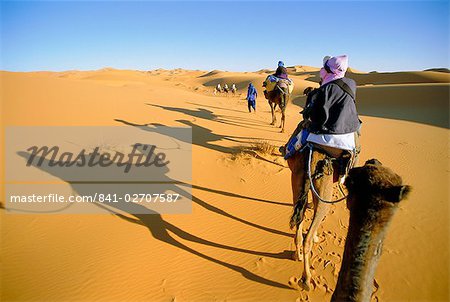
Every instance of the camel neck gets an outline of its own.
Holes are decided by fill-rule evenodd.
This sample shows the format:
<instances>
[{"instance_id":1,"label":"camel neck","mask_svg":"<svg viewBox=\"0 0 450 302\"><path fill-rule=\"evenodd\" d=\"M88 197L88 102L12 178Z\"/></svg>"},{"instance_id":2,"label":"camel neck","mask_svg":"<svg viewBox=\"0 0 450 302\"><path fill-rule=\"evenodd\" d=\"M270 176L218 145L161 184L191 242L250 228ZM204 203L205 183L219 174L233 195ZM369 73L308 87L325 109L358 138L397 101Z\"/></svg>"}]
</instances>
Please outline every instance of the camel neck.
<instances>
[{"instance_id":1,"label":"camel neck","mask_svg":"<svg viewBox=\"0 0 450 302\"><path fill-rule=\"evenodd\" d=\"M344 253L342 265L338 279L337 285L331 301L370 301L372 293L372 288L375 270L381 254L382 246L383 242L389 222L395 211L395 207L388 205L386 207L368 208L362 208L351 210L348 233Z\"/></svg>"}]
</instances>

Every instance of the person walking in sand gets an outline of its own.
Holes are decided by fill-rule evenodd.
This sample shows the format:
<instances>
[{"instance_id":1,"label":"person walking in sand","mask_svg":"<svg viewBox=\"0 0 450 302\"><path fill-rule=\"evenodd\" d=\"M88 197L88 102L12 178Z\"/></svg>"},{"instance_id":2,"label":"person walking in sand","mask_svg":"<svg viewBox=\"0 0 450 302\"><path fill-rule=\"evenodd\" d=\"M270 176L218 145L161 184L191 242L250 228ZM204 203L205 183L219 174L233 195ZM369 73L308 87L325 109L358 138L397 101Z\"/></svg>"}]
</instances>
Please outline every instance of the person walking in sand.
<instances>
[{"instance_id":1,"label":"person walking in sand","mask_svg":"<svg viewBox=\"0 0 450 302\"><path fill-rule=\"evenodd\" d=\"M248 109L250 113L252 107L255 113L256 111L256 103L257 93L256 89L251 82L250 84L249 82L247 96L246 98L248 102Z\"/></svg>"}]
</instances>

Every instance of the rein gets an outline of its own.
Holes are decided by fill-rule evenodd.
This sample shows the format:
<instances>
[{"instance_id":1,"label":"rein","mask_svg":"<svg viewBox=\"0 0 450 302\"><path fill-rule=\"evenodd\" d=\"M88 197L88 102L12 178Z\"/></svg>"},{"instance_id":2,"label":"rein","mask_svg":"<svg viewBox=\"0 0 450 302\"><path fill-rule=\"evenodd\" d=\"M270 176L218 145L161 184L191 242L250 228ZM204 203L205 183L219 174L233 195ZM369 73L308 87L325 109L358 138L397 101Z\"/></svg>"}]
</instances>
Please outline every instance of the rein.
<instances>
[{"instance_id":1,"label":"rein","mask_svg":"<svg viewBox=\"0 0 450 302\"><path fill-rule=\"evenodd\" d=\"M283 95L286 94L287 94L280 86L279 87L277 83L276 87Z\"/></svg>"},{"instance_id":2,"label":"rein","mask_svg":"<svg viewBox=\"0 0 450 302\"><path fill-rule=\"evenodd\" d=\"M309 149L308 162L308 175L310 183L311 189L315 196L322 202L330 204L334 204L342 201L348 197L348 195L345 195L342 188L340 183L339 182L338 186L341 192L344 196L342 198L332 201L334 200L326 200L321 197L314 186L314 183L312 177L311 170L311 166L313 149L313 145L309 143L306 145ZM353 165L352 162L351 165Z\"/></svg>"}]
</instances>

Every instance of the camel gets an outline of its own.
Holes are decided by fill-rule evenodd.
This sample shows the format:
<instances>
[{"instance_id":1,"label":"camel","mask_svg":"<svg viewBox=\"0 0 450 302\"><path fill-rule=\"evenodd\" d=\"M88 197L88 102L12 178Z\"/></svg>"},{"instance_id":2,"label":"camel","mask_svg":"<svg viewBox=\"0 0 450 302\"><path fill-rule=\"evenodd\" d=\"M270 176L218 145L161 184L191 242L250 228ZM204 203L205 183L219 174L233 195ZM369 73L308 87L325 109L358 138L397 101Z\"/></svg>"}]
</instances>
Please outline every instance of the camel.
<instances>
[{"instance_id":1,"label":"camel","mask_svg":"<svg viewBox=\"0 0 450 302\"><path fill-rule=\"evenodd\" d=\"M294 260L303 260L304 268L301 279L295 278L291 278L290 285L294 287L299 286L306 290L310 290L311 283L310 260L313 242L318 242L317 232L321 223L331 208L331 204L338 201L331 201L333 194L333 187L339 180L340 176L345 175L345 168L351 159L351 154L347 151L335 148L310 144L311 148L307 149L300 153L297 153L286 160L291 171L291 182L293 195L294 209L290 223L291 228L296 230L294 240L296 248L294 255ZM314 213L313 219L305 237L303 237L303 220L308 198L308 193L313 187L318 194L313 194L312 205ZM307 171L311 170L311 176Z\"/></svg>"},{"instance_id":2,"label":"camel","mask_svg":"<svg viewBox=\"0 0 450 302\"><path fill-rule=\"evenodd\" d=\"M402 178L383 165L378 161L373 159L366 162L364 166L352 169L346 179L345 184L348 190L347 206L350 211L349 227L344 251L343 260L336 287L332 297L331 301L370 301L375 270L381 254L382 246L388 225L398 207L398 203L408 195L411 189L408 185L402 185Z\"/></svg>"},{"instance_id":3,"label":"camel","mask_svg":"<svg viewBox=\"0 0 450 302\"><path fill-rule=\"evenodd\" d=\"M234 83L231 88L232 95L234 96L236 94L237 90L236 86Z\"/></svg>"},{"instance_id":4,"label":"camel","mask_svg":"<svg viewBox=\"0 0 450 302\"><path fill-rule=\"evenodd\" d=\"M223 91L225 93L228 95L229 91L229 88L227 84L224 84Z\"/></svg>"},{"instance_id":5,"label":"camel","mask_svg":"<svg viewBox=\"0 0 450 302\"><path fill-rule=\"evenodd\" d=\"M271 109L272 119L271 125L275 125L276 122L275 109L277 105L281 110L281 116L282 114L280 127L282 133L284 132L285 120L285 112L286 106L290 98L289 88L285 81L279 81L275 87L272 91L264 91L264 94L269 104Z\"/></svg>"},{"instance_id":6,"label":"camel","mask_svg":"<svg viewBox=\"0 0 450 302\"><path fill-rule=\"evenodd\" d=\"M215 96L218 92L220 94L224 92L223 88L222 88L220 84L221 83L217 84L214 90L214 94Z\"/></svg>"}]
</instances>

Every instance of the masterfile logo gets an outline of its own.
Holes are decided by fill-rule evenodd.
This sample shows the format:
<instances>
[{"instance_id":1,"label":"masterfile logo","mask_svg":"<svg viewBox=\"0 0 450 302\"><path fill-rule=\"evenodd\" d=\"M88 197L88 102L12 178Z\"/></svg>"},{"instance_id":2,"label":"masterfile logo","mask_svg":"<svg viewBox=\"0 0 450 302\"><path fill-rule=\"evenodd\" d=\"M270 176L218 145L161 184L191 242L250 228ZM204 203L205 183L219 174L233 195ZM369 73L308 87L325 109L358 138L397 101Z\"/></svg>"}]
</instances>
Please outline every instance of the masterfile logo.
<instances>
[{"instance_id":1,"label":"masterfile logo","mask_svg":"<svg viewBox=\"0 0 450 302\"><path fill-rule=\"evenodd\" d=\"M192 173L191 152L192 129L186 128L157 126L149 127L7 127L6 133L6 207L10 213L72 213L125 212L134 214L141 213L189 213L191 209L191 177Z\"/></svg>"}]
</instances>

